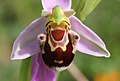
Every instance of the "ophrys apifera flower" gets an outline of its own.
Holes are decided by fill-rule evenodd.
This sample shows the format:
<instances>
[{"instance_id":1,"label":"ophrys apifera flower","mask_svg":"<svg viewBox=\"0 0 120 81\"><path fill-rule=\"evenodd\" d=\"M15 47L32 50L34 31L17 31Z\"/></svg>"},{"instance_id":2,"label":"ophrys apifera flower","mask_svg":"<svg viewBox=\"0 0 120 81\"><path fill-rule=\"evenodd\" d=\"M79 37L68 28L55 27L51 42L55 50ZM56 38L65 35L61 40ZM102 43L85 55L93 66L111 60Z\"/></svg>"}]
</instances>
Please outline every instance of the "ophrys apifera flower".
<instances>
[{"instance_id":1,"label":"ophrys apifera flower","mask_svg":"<svg viewBox=\"0 0 120 81\"><path fill-rule=\"evenodd\" d=\"M86 54L102 57L109 57L110 55L103 41L90 29L86 26L78 19L74 16L75 12L71 8L71 0L42 0L43 9L44 9L42 13L42 17L37 19L34 21L28 26L23 30L14 43L12 53L11 59L13 60L20 59L24 59L30 57L32 57L31 81L54 81L56 76L55 75L55 71L60 71L66 69L72 62L74 58L75 52L76 50ZM47 74L47 78L46 76Z\"/></svg>"}]
</instances>

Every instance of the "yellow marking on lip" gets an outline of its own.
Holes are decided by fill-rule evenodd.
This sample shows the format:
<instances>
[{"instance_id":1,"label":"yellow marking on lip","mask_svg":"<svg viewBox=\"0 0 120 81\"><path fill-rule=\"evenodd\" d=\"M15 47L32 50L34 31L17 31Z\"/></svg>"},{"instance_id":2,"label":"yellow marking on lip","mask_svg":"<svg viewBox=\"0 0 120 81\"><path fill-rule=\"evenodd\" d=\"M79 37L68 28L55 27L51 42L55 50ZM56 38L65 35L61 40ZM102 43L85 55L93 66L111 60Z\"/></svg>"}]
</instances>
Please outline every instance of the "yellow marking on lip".
<instances>
[{"instance_id":1,"label":"yellow marking on lip","mask_svg":"<svg viewBox=\"0 0 120 81\"><path fill-rule=\"evenodd\" d=\"M63 62L63 60L57 61L58 60L54 60L55 63L62 64Z\"/></svg>"},{"instance_id":2,"label":"yellow marking on lip","mask_svg":"<svg viewBox=\"0 0 120 81\"><path fill-rule=\"evenodd\" d=\"M54 51L59 47L64 51L66 51L66 47L69 42L68 36L65 31L65 34L62 40L58 41L56 41L52 38L53 39L49 38L51 37L49 34L48 38L48 42L51 48L52 53ZM51 41L51 40L53 40L56 44L57 43L56 47L55 45L54 47ZM65 45L61 45L58 43L62 42L61 43L63 42L64 44ZM65 39L67 41L64 42ZM67 35L67 36L66 37L66 35Z\"/></svg>"}]
</instances>

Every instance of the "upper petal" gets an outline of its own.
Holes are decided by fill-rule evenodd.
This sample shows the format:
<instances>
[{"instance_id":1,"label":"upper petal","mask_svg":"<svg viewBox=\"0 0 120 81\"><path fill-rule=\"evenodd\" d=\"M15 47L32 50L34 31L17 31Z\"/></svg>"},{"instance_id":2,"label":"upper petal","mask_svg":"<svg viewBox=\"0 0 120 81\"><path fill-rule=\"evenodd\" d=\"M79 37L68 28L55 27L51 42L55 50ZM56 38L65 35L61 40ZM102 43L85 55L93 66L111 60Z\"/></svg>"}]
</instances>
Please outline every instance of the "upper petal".
<instances>
[{"instance_id":1,"label":"upper petal","mask_svg":"<svg viewBox=\"0 0 120 81\"><path fill-rule=\"evenodd\" d=\"M32 72L31 81L55 81L56 79L56 72L53 70L48 68L45 64L42 58L42 54L40 53L37 54L32 57Z\"/></svg>"},{"instance_id":2,"label":"upper petal","mask_svg":"<svg viewBox=\"0 0 120 81\"><path fill-rule=\"evenodd\" d=\"M67 10L71 9L71 0L41 0L42 2L42 3L44 10L48 11L52 11L52 8L57 5L61 6L63 9L63 10Z\"/></svg>"},{"instance_id":3,"label":"upper petal","mask_svg":"<svg viewBox=\"0 0 120 81\"><path fill-rule=\"evenodd\" d=\"M90 29L86 26L78 19L74 16L71 16L70 18L70 22L73 30L74 30L78 33L80 34L80 41L77 46L77 50L83 53L90 54L91 55L98 56L103 57L101 56L108 57L110 56L110 54L106 48L105 44L104 43L98 35L96 34Z\"/></svg>"},{"instance_id":4,"label":"upper petal","mask_svg":"<svg viewBox=\"0 0 120 81\"><path fill-rule=\"evenodd\" d=\"M19 36L18 36L13 45L12 53L11 58L12 60L17 59L23 59L28 57L39 52L40 52L40 50L38 42L36 39L37 39L37 35L42 32L42 33L45 32L45 18L43 17L41 18L39 18L34 21L23 30Z\"/></svg>"}]
</instances>

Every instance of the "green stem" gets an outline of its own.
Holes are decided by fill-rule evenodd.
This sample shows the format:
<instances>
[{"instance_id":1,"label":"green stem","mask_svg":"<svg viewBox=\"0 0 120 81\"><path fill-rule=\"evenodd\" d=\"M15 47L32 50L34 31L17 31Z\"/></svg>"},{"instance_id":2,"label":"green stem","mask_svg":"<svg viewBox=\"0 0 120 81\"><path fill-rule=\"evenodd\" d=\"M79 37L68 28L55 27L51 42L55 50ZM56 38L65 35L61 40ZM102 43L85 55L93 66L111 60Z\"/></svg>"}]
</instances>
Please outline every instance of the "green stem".
<instances>
[{"instance_id":1,"label":"green stem","mask_svg":"<svg viewBox=\"0 0 120 81\"><path fill-rule=\"evenodd\" d=\"M19 77L19 81L30 81L31 77L31 57L30 57L26 59L23 59L21 63L21 64Z\"/></svg>"},{"instance_id":2,"label":"green stem","mask_svg":"<svg viewBox=\"0 0 120 81\"><path fill-rule=\"evenodd\" d=\"M70 64L72 65L68 68L68 72L77 80L75 81L89 81L78 68L73 64Z\"/></svg>"}]
</instances>

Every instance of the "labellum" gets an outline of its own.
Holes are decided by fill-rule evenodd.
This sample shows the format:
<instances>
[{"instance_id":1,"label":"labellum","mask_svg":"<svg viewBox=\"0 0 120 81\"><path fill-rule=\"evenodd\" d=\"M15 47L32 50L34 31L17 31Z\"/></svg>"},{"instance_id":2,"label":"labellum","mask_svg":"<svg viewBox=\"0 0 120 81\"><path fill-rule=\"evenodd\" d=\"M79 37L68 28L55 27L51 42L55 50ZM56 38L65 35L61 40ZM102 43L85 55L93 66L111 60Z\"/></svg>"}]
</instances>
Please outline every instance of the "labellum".
<instances>
[{"instance_id":1,"label":"labellum","mask_svg":"<svg viewBox=\"0 0 120 81\"><path fill-rule=\"evenodd\" d=\"M48 32L44 34L40 34L38 35L38 39L40 46L41 51L42 49L42 56L45 63L48 67L53 69L59 71L66 69L72 62L74 58L75 50L76 50L75 48L76 44L79 40L80 39L79 35L75 32L71 30L71 26L69 21L69 17L67 17L63 11L60 6L55 6L52 11L52 14L48 14L46 15L47 19L46 26L46 32Z\"/></svg>"}]
</instances>

